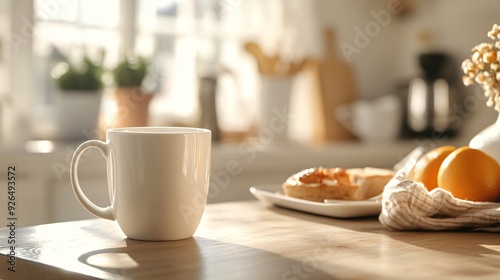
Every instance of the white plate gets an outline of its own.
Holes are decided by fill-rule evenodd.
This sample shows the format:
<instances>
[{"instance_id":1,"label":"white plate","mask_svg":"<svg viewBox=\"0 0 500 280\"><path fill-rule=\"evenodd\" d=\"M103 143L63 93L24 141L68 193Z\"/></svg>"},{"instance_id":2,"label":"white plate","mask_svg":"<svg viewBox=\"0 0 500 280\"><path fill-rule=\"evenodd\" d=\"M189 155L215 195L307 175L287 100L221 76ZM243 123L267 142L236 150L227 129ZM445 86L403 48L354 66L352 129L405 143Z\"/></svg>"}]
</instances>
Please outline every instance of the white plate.
<instances>
[{"instance_id":1,"label":"white plate","mask_svg":"<svg viewBox=\"0 0 500 280\"><path fill-rule=\"evenodd\" d=\"M380 215L381 210L381 203L376 201L349 201L334 203L323 203L294 198L286 196L283 193L280 185L259 185L250 188L250 192L259 200L264 203L283 207L310 213L315 214L338 218L349 218Z\"/></svg>"}]
</instances>

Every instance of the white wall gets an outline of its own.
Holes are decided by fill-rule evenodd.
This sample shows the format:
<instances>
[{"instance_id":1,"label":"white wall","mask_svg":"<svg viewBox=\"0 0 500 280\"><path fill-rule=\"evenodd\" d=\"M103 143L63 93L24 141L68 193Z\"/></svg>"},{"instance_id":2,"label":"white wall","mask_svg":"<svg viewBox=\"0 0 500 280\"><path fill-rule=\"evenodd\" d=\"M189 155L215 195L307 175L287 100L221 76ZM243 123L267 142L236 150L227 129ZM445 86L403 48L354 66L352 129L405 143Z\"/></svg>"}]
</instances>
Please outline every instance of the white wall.
<instances>
[{"instance_id":1,"label":"white wall","mask_svg":"<svg viewBox=\"0 0 500 280\"><path fill-rule=\"evenodd\" d=\"M381 27L380 32L372 38L367 46L361 49L359 54L353 54L351 64L355 70L360 98L370 98L395 92L395 85L419 74L417 55L422 51L431 50L441 50L451 55L457 72L457 79L461 74L460 65L463 60L470 56L470 49L479 43L490 41L486 34L491 28L494 23L499 23L500 1L492 0L473 1L467 0L427 0L411 1L403 0L411 4L412 9L409 14L398 16L393 15L386 27ZM353 45L356 34L355 28L363 29L375 19L371 13L383 10L389 10L387 5L398 0L378 0L374 1L360 0L347 1L343 0L316 0L316 7L317 18L321 25L330 25L336 30L338 44L345 43ZM472 108L473 115L464 117L463 137L469 137L493 122L497 114L492 108L487 108L481 101L481 106ZM430 30L433 38L430 45L426 46L419 41L418 36L419 32L425 29ZM476 87L464 88L459 80L459 85L465 93L471 95ZM342 55L340 47L338 54Z\"/></svg>"}]
</instances>

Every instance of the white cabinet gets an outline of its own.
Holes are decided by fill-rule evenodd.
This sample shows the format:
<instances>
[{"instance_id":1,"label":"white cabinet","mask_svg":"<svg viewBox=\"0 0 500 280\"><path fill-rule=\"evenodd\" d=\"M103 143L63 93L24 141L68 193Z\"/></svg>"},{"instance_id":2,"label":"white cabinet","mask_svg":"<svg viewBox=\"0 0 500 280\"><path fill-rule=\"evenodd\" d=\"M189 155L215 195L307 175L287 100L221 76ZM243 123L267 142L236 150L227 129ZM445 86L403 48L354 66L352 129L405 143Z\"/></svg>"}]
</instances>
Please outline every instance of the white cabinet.
<instances>
[{"instance_id":1,"label":"white cabinet","mask_svg":"<svg viewBox=\"0 0 500 280\"><path fill-rule=\"evenodd\" d=\"M93 218L94 216L84 209L77 200L71 187L69 180L67 180L55 184L52 189L51 197L55 203L51 203L49 212L53 221L68 221L72 220ZM101 178L93 178L95 179L88 178L81 181L82 188L87 196L97 205L103 207L109 206L110 205L106 181Z\"/></svg>"},{"instance_id":2,"label":"white cabinet","mask_svg":"<svg viewBox=\"0 0 500 280\"><path fill-rule=\"evenodd\" d=\"M56 174L53 167L46 176L46 181L49 199L47 207L49 219L53 222L69 221L72 220L93 218L94 216L85 210L77 200L70 183L69 172L63 165ZM110 205L107 183L105 160L98 151L90 150L85 152L80 161L78 171L79 181L83 191L96 205L105 207ZM50 174L51 170L54 174Z\"/></svg>"},{"instance_id":3,"label":"white cabinet","mask_svg":"<svg viewBox=\"0 0 500 280\"><path fill-rule=\"evenodd\" d=\"M3 227L8 224L8 218L16 218L16 224L18 227L31 225L51 222L48 216L48 211L46 202L49 198L48 193L44 185L35 179L28 177L23 174L23 176L16 176L16 181L14 199L9 199L8 191L7 189L8 183L6 179L0 180L2 193L0 196L0 220L1 222L0 227ZM10 212L7 206L13 206L12 213L14 215L9 215ZM7 169L5 168L5 174Z\"/></svg>"},{"instance_id":4,"label":"white cabinet","mask_svg":"<svg viewBox=\"0 0 500 280\"><path fill-rule=\"evenodd\" d=\"M17 226L25 226L71 220L93 218L77 201L70 184L69 177L69 161L73 150L69 148L64 148L48 154L38 153L29 153L24 151L10 152L4 152L0 158L0 190L4 193L0 194L0 219L4 224L9 215L8 210L7 183L7 166L16 166L16 193L15 197L16 207L15 217ZM99 205L105 206L109 205L109 201L106 184L106 176L104 159L97 157L98 153L91 153L88 157L84 157L81 165L79 174L82 187L88 196Z\"/></svg>"},{"instance_id":5,"label":"white cabinet","mask_svg":"<svg viewBox=\"0 0 500 280\"><path fill-rule=\"evenodd\" d=\"M417 144L413 141L376 145L366 145L355 142L338 143L312 147L308 147L297 145L278 145L271 147L233 145L215 146L213 150L213 161L209 199L210 203L234 200L241 200L254 199L249 190L250 186L262 184L281 184L291 175L303 169L313 167L342 167L347 168L371 166L369 167L390 168L410 152Z\"/></svg>"}]
</instances>

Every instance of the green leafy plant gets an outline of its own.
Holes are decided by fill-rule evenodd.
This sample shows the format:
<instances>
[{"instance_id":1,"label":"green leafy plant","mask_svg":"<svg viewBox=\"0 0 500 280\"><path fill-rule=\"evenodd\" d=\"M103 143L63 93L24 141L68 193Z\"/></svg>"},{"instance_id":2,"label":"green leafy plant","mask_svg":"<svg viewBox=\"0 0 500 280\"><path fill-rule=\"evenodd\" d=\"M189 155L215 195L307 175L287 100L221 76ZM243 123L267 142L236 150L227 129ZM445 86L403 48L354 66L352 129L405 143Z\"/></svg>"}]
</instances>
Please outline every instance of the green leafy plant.
<instances>
[{"instance_id":1,"label":"green leafy plant","mask_svg":"<svg viewBox=\"0 0 500 280\"><path fill-rule=\"evenodd\" d=\"M57 64L52 73L54 78L56 79L56 84L61 90L72 91L76 90L81 91L95 91L103 88L103 83L102 79L103 69L100 64L93 62L86 54L79 63L71 63L68 61L64 61Z\"/></svg>"},{"instance_id":2,"label":"green leafy plant","mask_svg":"<svg viewBox=\"0 0 500 280\"><path fill-rule=\"evenodd\" d=\"M146 76L147 72L148 63L145 58L136 56L128 56L118 64L113 70L113 76L115 83L117 87L140 87L143 81Z\"/></svg>"}]
</instances>

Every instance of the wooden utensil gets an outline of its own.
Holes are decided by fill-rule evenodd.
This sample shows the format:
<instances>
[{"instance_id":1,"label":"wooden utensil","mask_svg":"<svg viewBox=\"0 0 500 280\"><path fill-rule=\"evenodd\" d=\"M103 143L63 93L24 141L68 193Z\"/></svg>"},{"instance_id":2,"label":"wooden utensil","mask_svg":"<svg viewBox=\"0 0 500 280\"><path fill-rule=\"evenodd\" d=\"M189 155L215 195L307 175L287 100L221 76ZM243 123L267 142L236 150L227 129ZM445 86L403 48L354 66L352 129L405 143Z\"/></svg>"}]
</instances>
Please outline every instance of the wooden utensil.
<instances>
[{"instance_id":1,"label":"wooden utensil","mask_svg":"<svg viewBox=\"0 0 500 280\"><path fill-rule=\"evenodd\" d=\"M302 70L303 70L305 66L308 61L307 59L302 59L302 60L298 62L294 62L290 63L288 69L286 73L287 76L291 76L296 74Z\"/></svg>"},{"instance_id":2,"label":"wooden utensil","mask_svg":"<svg viewBox=\"0 0 500 280\"><path fill-rule=\"evenodd\" d=\"M357 96L355 81L351 66L338 56L336 50L337 46L333 30L327 26L324 31L325 47L325 55L324 59L312 62L310 67L313 83L313 89L315 92L317 104L317 115L314 116L317 127L315 129L315 139L321 141L352 140L356 137L345 128L342 124L338 122L334 114L337 105L354 102Z\"/></svg>"},{"instance_id":3,"label":"wooden utensil","mask_svg":"<svg viewBox=\"0 0 500 280\"><path fill-rule=\"evenodd\" d=\"M278 54L271 56L266 55L258 44L254 42L247 42L245 45L245 50L254 56L257 62L258 68L261 75L273 75L292 76L296 74L301 71L304 67L306 63L306 59L296 62L291 62L283 61L280 55Z\"/></svg>"},{"instance_id":4,"label":"wooden utensil","mask_svg":"<svg viewBox=\"0 0 500 280\"><path fill-rule=\"evenodd\" d=\"M245 50L249 52L249 53L253 55L257 62L258 68L260 73L263 74L269 74L273 72L273 61L271 60L265 55L260 47L257 43L253 42L247 42L245 45Z\"/></svg>"}]
</instances>

